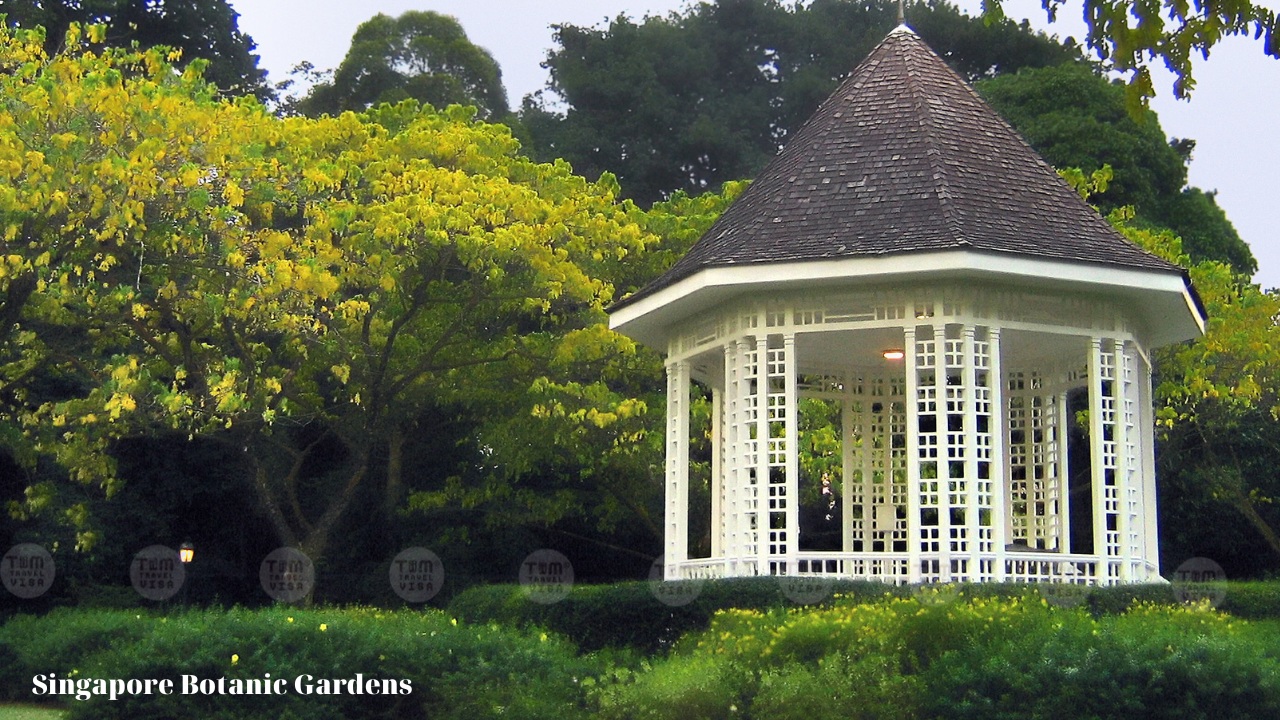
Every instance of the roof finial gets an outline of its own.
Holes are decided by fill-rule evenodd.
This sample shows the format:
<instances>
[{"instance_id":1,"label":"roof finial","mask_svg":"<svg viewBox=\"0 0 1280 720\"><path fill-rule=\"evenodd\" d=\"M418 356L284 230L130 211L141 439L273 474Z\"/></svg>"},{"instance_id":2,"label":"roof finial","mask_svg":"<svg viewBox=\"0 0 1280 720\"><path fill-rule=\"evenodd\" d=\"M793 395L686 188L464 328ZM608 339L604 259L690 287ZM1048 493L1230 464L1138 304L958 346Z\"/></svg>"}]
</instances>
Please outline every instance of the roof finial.
<instances>
[{"instance_id":1,"label":"roof finial","mask_svg":"<svg viewBox=\"0 0 1280 720\"><path fill-rule=\"evenodd\" d=\"M898 0L898 8L897 21L900 25L905 23L904 0Z\"/></svg>"}]
</instances>

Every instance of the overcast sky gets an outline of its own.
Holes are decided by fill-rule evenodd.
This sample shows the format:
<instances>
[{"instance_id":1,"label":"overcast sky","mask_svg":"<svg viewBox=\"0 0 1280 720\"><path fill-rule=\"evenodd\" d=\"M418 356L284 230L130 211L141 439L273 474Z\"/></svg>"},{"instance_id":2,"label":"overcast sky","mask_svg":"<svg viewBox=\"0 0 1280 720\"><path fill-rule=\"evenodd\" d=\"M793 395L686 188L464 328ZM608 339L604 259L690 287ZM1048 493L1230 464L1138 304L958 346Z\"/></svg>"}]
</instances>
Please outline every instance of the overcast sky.
<instances>
[{"instance_id":1,"label":"overcast sky","mask_svg":"<svg viewBox=\"0 0 1280 720\"><path fill-rule=\"evenodd\" d=\"M357 25L379 12L395 16L407 10L431 10L456 17L474 43L489 50L500 64L512 107L518 107L523 96L544 87L548 75L540 66L552 44L551 24L601 25L622 13L638 20L648 14L661 15L687 7L687 0L336 0L230 0L240 15L240 28L255 39L262 64L272 81L284 80L293 66L305 59L321 69L334 68L344 56ZM1280 201L1273 170L1280 166L1280 143L1276 139L1276 118L1280 118L1280 61L1264 56L1260 42L1239 37L1226 40L1206 61L1198 60L1195 66L1197 85L1189 103L1173 100L1169 74L1157 74L1158 98L1152 103L1168 136L1197 140L1190 172L1190 184L1212 191L1258 259L1260 268L1255 280L1265 288L1280 287L1280 235L1274 217ZM1016 19L1029 18L1033 26L1063 37L1082 37L1080 0L1067 0L1056 24L1048 24L1039 0L1006 0L1006 14ZM981 0L958 0L958 5L972 14L978 12ZM1267 6L1280 0L1262 0Z\"/></svg>"}]
</instances>

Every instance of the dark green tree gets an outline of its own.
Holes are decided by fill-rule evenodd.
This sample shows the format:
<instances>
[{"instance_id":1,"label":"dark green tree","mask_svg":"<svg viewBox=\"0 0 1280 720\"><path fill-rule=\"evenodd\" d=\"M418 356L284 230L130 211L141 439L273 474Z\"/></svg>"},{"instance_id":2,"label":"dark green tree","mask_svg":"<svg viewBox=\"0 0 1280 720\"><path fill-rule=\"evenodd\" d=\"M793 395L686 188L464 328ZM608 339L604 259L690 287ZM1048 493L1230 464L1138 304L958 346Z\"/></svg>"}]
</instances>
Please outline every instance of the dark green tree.
<instances>
[{"instance_id":1,"label":"dark green tree","mask_svg":"<svg viewBox=\"0 0 1280 720\"><path fill-rule=\"evenodd\" d=\"M330 80L316 85L298 104L298 109L306 115L337 114L346 110L359 111L384 102L394 103L410 98L441 108L454 103L476 106L482 119L501 119L509 113L499 66L490 53L470 42L460 24L452 17L429 11L408 11L395 18L380 13L359 26L353 36L350 49Z\"/></svg>"},{"instance_id":2,"label":"dark green tree","mask_svg":"<svg viewBox=\"0 0 1280 720\"><path fill-rule=\"evenodd\" d=\"M665 17L648 17L639 23L620 15L604 31L561 24L556 30L557 47L547 55L551 79L548 89L525 100L521 115L540 159L567 158L585 176L615 172L626 196L647 204L681 189L695 194L756 173L839 82L896 23L897 3L818 0L803 6L772 0L720 0ZM971 80L1022 67L1048 65L1078 57L1074 50L1008 21L991 25L961 15L955 7L940 0L912 5L907 13L911 25L958 70Z\"/></svg>"},{"instance_id":3,"label":"dark green tree","mask_svg":"<svg viewBox=\"0 0 1280 720\"><path fill-rule=\"evenodd\" d=\"M253 39L238 29L238 14L226 0L0 0L0 14L6 15L8 24L28 28L43 26L46 30L46 51L52 53L61 48L69 23L109 25L104 44L123 47L135 42L142 48L165 45L182 51L181 68L198 57L210 62L203 76L227 95L253 95L264 101L275 96L266 80L266 72L259 67Z\"/></svg>"},{"instance_id":4,"label":"dark green tree","mask_svg":"<svg viewBox=\"0 0 1280 720\"><path fill-rule=\"evenodd\" d=\"M1167 139L1154 112L1145 109L1134 115L1127 106L1124 86L1106 80L1086 64L1074 63L1042 68L1030 68L976 83L980 93L1049 163L1057 167L1077 167L1088 173L1110 164L1115 174L1106 191L1090 197L1104 212L1127 205L1134 207L1139 225L1169 228L1183 238L1183 246L1194 261L1213 259L1229 263L1245 275L1256 271L1256 260L1209 192L1187 187L1187 167L1194 141Z\"/></svg>"}]
</instances>

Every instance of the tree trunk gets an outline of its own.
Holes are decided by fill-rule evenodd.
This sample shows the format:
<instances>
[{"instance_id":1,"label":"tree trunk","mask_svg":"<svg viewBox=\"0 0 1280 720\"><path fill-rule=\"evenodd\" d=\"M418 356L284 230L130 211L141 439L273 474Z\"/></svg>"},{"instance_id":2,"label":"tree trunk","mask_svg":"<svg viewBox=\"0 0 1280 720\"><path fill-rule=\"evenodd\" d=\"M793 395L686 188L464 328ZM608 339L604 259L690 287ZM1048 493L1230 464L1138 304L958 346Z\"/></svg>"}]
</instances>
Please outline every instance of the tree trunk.
<instances>
[{"instance_id":1,"label":"tree trunk","mask_svg":"<svg viewBox=\"0 0 1280 720\"><path fill-rule=\"evenodd\" d=\"M399 426L395 426L390 429L388 444L388 454L385 489L383 500L383 511L388 519L393 517L401 498L403 486L403 452L405 439L402 431Z\"/></svg>"},{"instance_id":2,"label":"tree trunk","mask_svg":"<svg viewBox=\"0 0 1280 720\"><path fill-rule=\"evenodd\" d=\"M1237 488L1233 494L1231 503L1253 526L1263 537L1268 545L1276 555L1280 557L1280 538L1275 531L1258 512L1251 498L1241 489Z\"/></svg>"}]
</instances>

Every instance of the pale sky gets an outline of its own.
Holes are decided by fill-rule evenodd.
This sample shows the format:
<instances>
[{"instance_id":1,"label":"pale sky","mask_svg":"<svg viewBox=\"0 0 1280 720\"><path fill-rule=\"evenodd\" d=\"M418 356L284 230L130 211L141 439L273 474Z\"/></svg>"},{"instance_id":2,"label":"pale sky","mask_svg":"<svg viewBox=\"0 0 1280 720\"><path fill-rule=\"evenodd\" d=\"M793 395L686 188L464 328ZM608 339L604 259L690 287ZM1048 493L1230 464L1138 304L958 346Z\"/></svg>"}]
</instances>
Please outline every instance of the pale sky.
<instances>
[{"instance_id":1,"label":"pale sky","mask_svg":"<svg viewBox=\"0 0 1280 720\"><path fill-rule=\"evenodd\" d=\"M230 0L240 15L240 28L256 41L262 64L273 82L285 79L293 66L305 59L320 69L334 68L344 56L357 25L379 12L394 16L408 10L429 10L455 16L474 43L489 50L499 63L512 107L518 107L523 96L544 87L548 74L539 66L552 44L551 24L602 25L622 13L638 20L648 14L661 15L687 7L687 0L346 0ZM1197 59L1194 72L1197 84L1190 102L1174 101L1168 73L1157 74L1157 99L1152 102L1167 135L1198 141L1190 168L1190 183L1207 191L1218 190L1217 200L1258 259L1260 269L1254 280L1265 288L1280 287L1280 233L1270 212L1280 205L1273 170L1280 167L1280 142L1275 141L1275 118L1280 118L1280 61L1263 55L1261 42L1236 36L1217 47L1208 60ZM1067 0L1056 23L1048 24L1040 0L1006 0L1006 14L1015 19L1028 18L1033 26L1062 37L1083 35L1079 0ZM958 6L972 14L979 12L980 0L957 0ZM1265 6L1280 0L1261 0Z\"/></svg>"}]
</instances>

